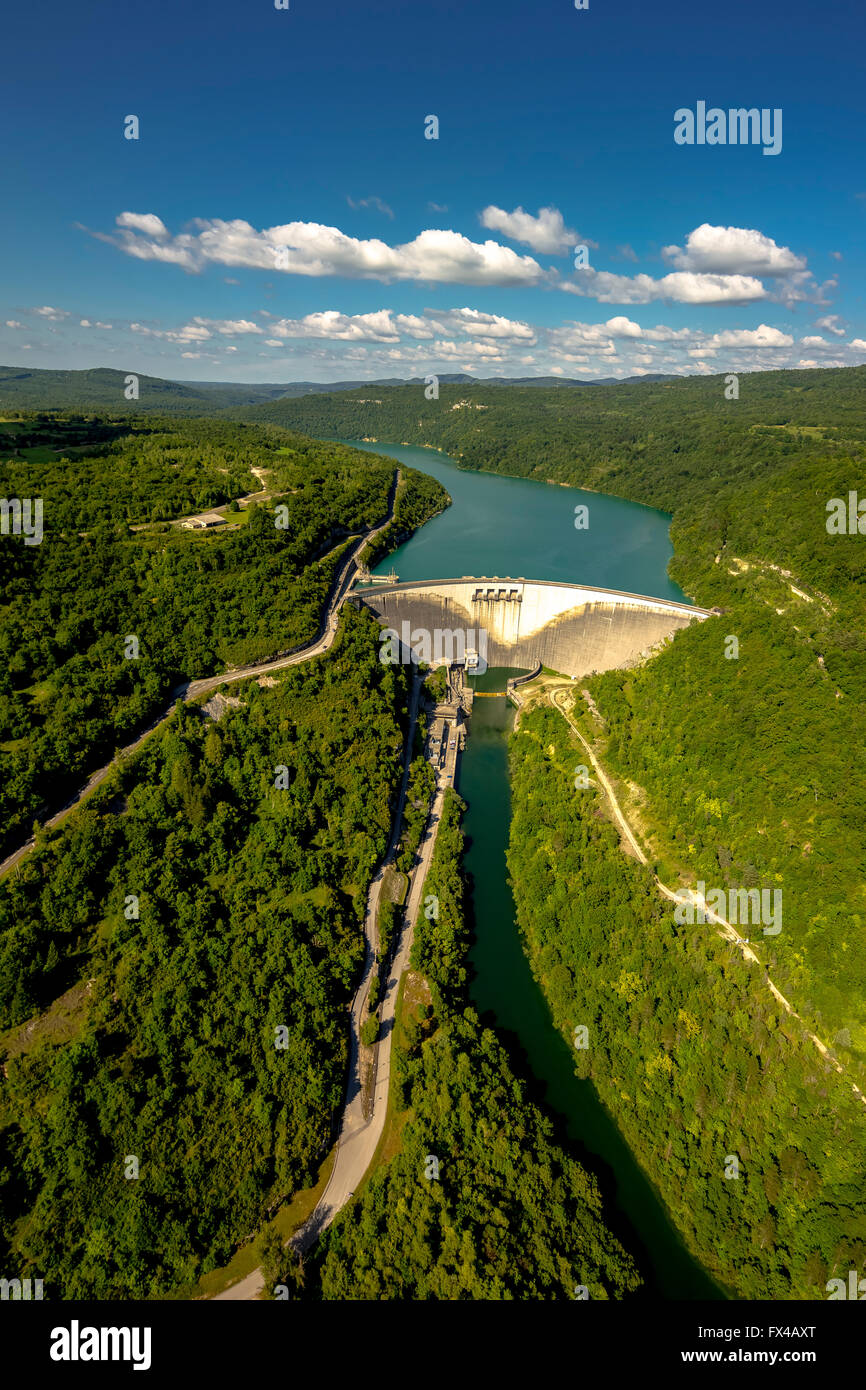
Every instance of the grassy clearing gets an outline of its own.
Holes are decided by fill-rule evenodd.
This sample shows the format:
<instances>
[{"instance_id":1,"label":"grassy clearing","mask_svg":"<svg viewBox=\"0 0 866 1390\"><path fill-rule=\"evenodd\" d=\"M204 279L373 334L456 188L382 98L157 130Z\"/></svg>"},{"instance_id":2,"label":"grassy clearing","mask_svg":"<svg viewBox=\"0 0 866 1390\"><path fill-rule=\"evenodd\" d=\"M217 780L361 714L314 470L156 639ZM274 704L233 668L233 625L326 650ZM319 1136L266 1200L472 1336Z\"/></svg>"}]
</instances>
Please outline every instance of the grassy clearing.
<instances>
[{"instance_id":1,"label":"grassy clearing","mask_svg":"<svg viewBox=\"0 0 866 1390\"><path fill-rule=\"evenodd\" d=\"M369 1168L355 1192L356 1199L363 1190L374 1172L382 1165L387 1163L400 1151L402 1130L411 1115L411 1110L400 1110L394 1101L394 1080L395 1072L392 1060L391 1080L384 1128ZM395 1049L405 1045L405 1027L407 1023L416 1019L417 1011L421 1005L429 1003L431 998L429 986L425 978L416 972L405 971L400 981L395 1012L395 1031L392 1045Z\"/></svg>"},{"instance_id":2,"label":"grassy clearing","mask_svg":"<svg viewBox=\"0 0 866 1390\"><path fill-rule=\"evenodd\" d=\"M389 866L385 872L382 889L382 899L402 906L405 902L408 886L408 879L406 875Z\"/></svg>"},{"instance_id":3,"label":"grassy clearing","mask_svg":"<svg viewBox=\"0 0 866 1390\"><path fill-rule=\"evenodd\" d=\"M750 427L751 431L772 430L781 431L795 435L801 435L815 439L823 439L829 434L834 435L838 434L838 426L829 426L821 427L787 423L788 424L771 424L757 423Z\"/></svg>"},{"instance_id":4,"label":"grassy clearing","mask_svg":"<svg viewBox=\"0 0 866 1390\"><path fill-rule=\"evenodd\" d=\"M248 506L234 512L225 507L217 508L219 514L223 516L228 524L234 526L240 525L244 526L248 524L252 514L252 509Z\"/></svg>"},{"instance_id":5,"label":"grassy clearing","mask_svg":"<svg viewBox=\"0 0 866 1390\"><path fill-rule=\"evenodd\" d=\"M252 1236L235 1254L227 1265L210 1271L202 1276L196 1285L177 1290L173 1296L175 1300L211 1299L254 1272L259 1263ZM330 1177L336 1154L336 1144L324 1160L319 1170L316 1184L295 1194L290 1201L284 1204L272 1219L263 1226L261 1230L274 1229L285 1243L304 1224L321 1198Z\"/></svg>"},{"instance_id":6,"label":"grassy clearing","mask_svg":"<svg viewBox=\"0 0 866 1390\"><path fill-rule=\"evenodd\" d=\"M52 462L65 456L66 451L62 449L57 449L47 445L36 445L32 446L26 446L16 451L17 456L29 462L39 463Z\"/></svg>"},{"instance_id":7,"label":"grassy clearing","mask_svg":"<svg viewBox=\"0 0 866 1390\"><path fill-rule=\"evenodd\" d=\"M35 1049L38 1045L47 1042L57 1045L69 1042L82 1032L86 1021L90 990L89 981L81 980L59 997L44 1013L13 1028L0 1035L0 1053L10 1057L21 1056Z\"/></svg>"},{"instance_id":8,"label":"grassy clearing","mask_svg":"<svg viewBox=\"0 0 866 1390\"><path fill-rule=\"evenodd\" d=\"M297 892L286 895L285 905L288 910L294 908L305 902L309 902L319 907L327 906L329 899L329 890L327 885L321 884L304 892Z\"/></svg>"}]
</instances>

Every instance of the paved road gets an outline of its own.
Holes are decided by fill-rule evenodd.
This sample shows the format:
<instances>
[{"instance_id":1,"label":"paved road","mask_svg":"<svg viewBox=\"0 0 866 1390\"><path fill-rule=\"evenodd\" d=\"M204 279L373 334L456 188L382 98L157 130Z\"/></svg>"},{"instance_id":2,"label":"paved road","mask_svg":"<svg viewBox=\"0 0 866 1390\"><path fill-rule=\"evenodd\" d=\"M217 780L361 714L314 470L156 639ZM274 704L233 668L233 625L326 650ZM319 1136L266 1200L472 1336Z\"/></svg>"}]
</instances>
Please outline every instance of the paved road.
<instances>
[{"instance_id":1,"label":"paved road","mask_svg":"<svg viewBox=\"0 0 866 1390\"><path fill-rule=\"evenodd\" d=\"M386 854L370 888L365 913L365 959L362 977L350 1009L350 1061L343 1115L335 1162L327 1187L310 1218L291 1241L298 1250L307 1249L347 1203L370 1166L385 1124L390 1080L394 1018L400 978L406 969L423 888L435 842L446 785L453 779L455 753L437 779L436 790L415 867L411 870L404 920L380 1009L380 1039L376 1046L376 1071L370 1116L365 1118L360 1077L360 1025L365 1013L378 942L378 910L385 870L393 861L400 836L422 684L418 670L413 665L409 725L404 752L401 787ZM392 520L394 498L401 476L398 469L385 522L359 539L339 574L321 631L313 642L274 661L238 668L177 687L172 693L172 703L123 753L131 752L172 715L175 698L192 699L225 684L299 664L327 651L335 639L340 609L350 591L362 549ZM226 1301L243 1301L257 1298L265 1286L261 1271L257 1270L215 1298ZM70 807L80 802L106 777L114 764L110 763L93 775L85 787L47 824L56 824ZM14 866L34 845L32 839L0 863L0 874Z\"/></svg>"},{"instance_id":2,"label":"paved road","mask_svg":"<svg viewBox=\"0 0 866 1390\"><path fill-rule=\"evenodd\" d=\"M784 1010L801 1024L806 1035L825 1059L842 1075L846 1075L843 1067L820 1038L809 1030L801 1017L789 1001L772 982L766 969L755 952L733 925L709 907L690 889L673 890L654 875L657 888L669 900L680 904L683 892L689 894L693 903L702 908L706 918L720 928L719 934L738 946L744 958L764 969L766 986ZM586 750L606 794L617 823L628 840L640 862L645 865L649 862L623 813L611 784L588 742L564 709L560 698L567 693L566 688L561 687L549 694L550 701L563 716ZM859 1087L849 1080L852 1090L859 1100L866 1105L866 1097Z\"/></svg>"},{"instance_id":3,"label":"paved road","mask_svg":"<svg viewBox=\"0 0 866 1390\"><path fill-rule=\"evenodd\" d=\"M309 1219L289 1242L298 1252L308 1249L352 1197L371 1164L385 1125L391 1074L391 1056L395 1012L401 976L407 967L413 936L441 817L445 791L453 775L457 751L452 751L445 768L436 771L436 784L431 808L419 850L419 858L410 874L404 921L380 1009L380 1039L377 1045L376 1070L370 1117L364 1116L359 1061L360 1024L364 1017L377 945L378 908L385 869L392 863L400 835L421 682L415 670L410 711L410 727L405 748L403 780L393 824L391 840L381 866L369 889L364 925L366 950L362 979L351 1006L349 1070L343 1116L334 1166L327 1186ZM246 1301L258 1298L265 1286L262 1271L258 1269L216 1297L219 1301Z\"/></svg>"},{"instance_id":4,"label":"paved road","mask_svg":"<svg viewBox=\"0 0 866 1390\"><path fill-rule=\"evenodd\" d=\"M307 1249L349 1200L368 1169L384 1129L390 1082L394 1019L400 979L406 969L423 888L435 842L446 786L453 782L457 752L451 752L442 771L436 771L436 789L417 861L411 873L403 923L380 1009L380 1039L376 1046L375 1082L369 1118L364 1115L360 1071L360 1023L365 1014L377 946L378 909L385 870L393 861L400 836L422 684L418 670L413 665L409 725L404 753L401 787L386 854L369 890L365 916L365 959L362 977L350 1009L350 1060L345 1102L335 1162L327 1187L310 1218L291 1241L298 1250ZM402 475L397 471L385 522L361 537L341 568L321 631L313 642L270 662L233 669L220 675L186 683L172 691L172 703L121 755L130 753L171 716L176 698L193 699L223 685L305 662L330 649L336 634L340 609L349 593L363 548L392 520L394 499ZM261 1271L257 1270L215 1298L221 1301L243 1301L257 1298L265 1286ZM114 762L97 771L83 788L46 824L53 825L106 778ZM0 874L11 869L34 846L32 839L0 863Z\"/></svg>"},{"instance_id":5,"label":"paved road","mask_svg":"<svg viewBox=\"0 0 866 1390\"><path fill-rule=\"evenodd\" d=\"M358 569L358 559L363 549L392 521L395 495L402 476L398 469L389 501L388 516L380 525L360 537L338 573L329 606L317 637L310 643L271 661L229 670L219 675L180 684L171 692L170 703L135 740L120 751L121 758L137 750L146 739L172 716L177 698L188 700L235 681L277 671L306 661L328 650L335 638L340 610L347 597ZM44 823L49 827L56 826L71 808L85 800L105 779L118 761L114 759L93 774L85 785L55 814ZM0 877L8 872L26 856L34 846L34 839L30 838L0 862Z\"/></svg>"}]
</instances>

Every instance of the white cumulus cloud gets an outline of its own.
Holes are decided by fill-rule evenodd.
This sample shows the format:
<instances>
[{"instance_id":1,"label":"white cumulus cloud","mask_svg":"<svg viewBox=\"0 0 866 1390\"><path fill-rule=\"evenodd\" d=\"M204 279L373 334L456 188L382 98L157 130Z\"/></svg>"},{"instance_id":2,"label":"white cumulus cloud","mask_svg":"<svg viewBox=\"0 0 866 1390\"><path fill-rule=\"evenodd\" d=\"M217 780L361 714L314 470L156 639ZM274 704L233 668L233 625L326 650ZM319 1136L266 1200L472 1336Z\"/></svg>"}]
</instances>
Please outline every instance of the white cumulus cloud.
<instances>
[{"instance_id":1,"label":"white cumulus cloud","mask_svg":"<svg viewBox=\"0 0 866 1390\"><path fill-rule=\"evenodd\" d=\"M442 327L451 332L463 332L472 337L481 338L505 339L515 342L535 343L536 339L535 331L528 323L512 320L500 315L483 312L466 307L444 311L428 311L431 317Z\"/></svg>"},{"instance_id":2,"label":"white cumulus cloud","mask_svg":"<svg viewBox=\"0 0 866 1390\"><path fill-rule=\"evenodd\" d=\"M262 334L264 330L257 324L249 320L216 320L195 316L190 327L201 327L213 330L223 335L231 336L249 334Z\"/></svg>"},{"instance_id":3,"label":"white cumulus cloud","mask_svg":"<svg viewBox=\"0 0 866 1390\"><path fill-rule=\"evenodd\" d=\"M356 239L333 227L315 223L296 222L259 230L244 220L194 219L194 230L170 236L140 225L153 215L124 212L116 219L118 230L113 234L94 233L99 239L111 242L133 257L176 264L196 274L209 264L255 268L307 276L341 276L349 278L504 286L540 284L548 275L532 257L520 254L492 240L477 243L454 231L427 229L410 242L392 247L380 239Z\"/></svg>"},{"instance_id":4,"label":"white cumulus cloud","mask_svg":"<svg viewBox=\"0 0 866 1390\"><path fill-rule=\"evenodd\" d=\"M115 220L120 228L142 233L146 236L158 239L168 238L169 234L168 229L159 217L154 214L141 214L130 212L124 212Z\"/></svg>"},{"instance_id":5,"label":"white cumulus cloud","mask_svg":"<svg viewBox=\"0 0 866 1390\"><path fill-rule=\"evenodd\" d=\"M396 343L400 341L400 335L390 310L381 310L359 315L348 315L336 310L326 310L311 313L300 319L285 319L272 321L269 328L276 339L297 338L318 338L336 341L362 341L386 343Z\"/></svg>"},{"instance_id":6,"label":"white cumulus cloud","mask_svg":"<svg viewBox=\"0 0 866 1390\"><path fill-rule=\"evenodd\" d=\"M636 323L623 316L617 316L608 320L606 326L612 336L629 338L642 336L643 332L642 328Z\"/></svg>"},{"instance_id":7,"label":"white cumulus cloud","mask_svg":"<svg viewBox=\"0 0 866 1390\"><path fill-rule=\"evenodd\" d=\"M755 229L718 226L704 223L689 233L684 249L674 245L663 247L663 256L679 270L731 275L777 277L804 271L806 267L806 258L796 256L788 247L780 246L771 238Z\"/></svg>"},{"instance_id":8,"label":"white cumulus cloud","mask_svg":"<svg viewBox=\"0 0 866 1390\"><path fill-rule=\"evenodd\" d=\"M841 316L835 315L828 315L816 320L815 326L831 333L836 336L841 337L845 335L845 330Z\"/></svg>"},{"instance_id":9,"label":"white cumulus cloud","mask_svg":"<svg viewBox=\"0 0 866 1390\"><path fill-rule=\"evenodd\" d=\"M211 338L212 334L204 324L190 323L178 331L156 329L144 324L132 322L129 327L132 332L143 336L150 337L176 342L203 341Z\"/></svg>"},{"instance_id":10,"label":"white cumulus cloud","mask_svg":"<svg viewBox=\"0 0 866 1390\"><path fill-rule=\"evenodd\" d=\"M536 216L525 212L521 205L511 212L490 204L480 215L481 224L487 229L501 232L511 239L530 246L535 251L543 254L558 255L564 254L572 248L579 239L576 232L566 227L562 213L554 207L541 208Z\"/></svg>"},{"instance_id":11,"label":"white cumulus cloud","mask_svg":"<svg viewBox=\"0 0 866 1390\"><path fill-rule=\"evenodd\" d=\"M744 347L748 348L789 347L793 345L793 336L762 323L756 330L728 330L712 335L707 341L708 345L714 347Z\"/></svg>"},{"instance_id":12,"label":"white cumulus cloud","mask_svg":"<svg viewBox=\"0 0 866 1390\"><path fill-rule=\"evenodd\" d=\"M574 279L561 282L560 289L580 296L594 298L603 303L644 304L658 299L690 304L745 303L767 298L767 292L760 280L750 276L688 272L672 272L658 279L644 273L631 277L586 267L576 272Z\"/></svg>"}]
</instances>

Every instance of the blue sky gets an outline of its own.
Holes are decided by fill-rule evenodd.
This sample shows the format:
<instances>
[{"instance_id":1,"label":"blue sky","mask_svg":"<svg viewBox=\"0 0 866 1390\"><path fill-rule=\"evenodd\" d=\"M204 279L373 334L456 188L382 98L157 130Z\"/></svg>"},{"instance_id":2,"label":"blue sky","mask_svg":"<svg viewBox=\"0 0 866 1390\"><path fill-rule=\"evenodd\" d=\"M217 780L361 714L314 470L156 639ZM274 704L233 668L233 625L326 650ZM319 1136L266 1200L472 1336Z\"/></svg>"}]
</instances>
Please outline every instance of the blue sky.
<instances>
[{"instance_id":1,"label":"blue sky","mask_svg":"<svg viewBox=\"0 0 866 1390\"><path fill-rule=\"evenodd\" d=\"M158 0L129 7L96 0L82 8L51 1L7 18L5 205L0 225L0 362L45 367L107 366L187 379L271 381L425 375L431 372L596 377L866 363L864 295L866 16L856 0L731 0L725 4L595 0L579 12L571 0L435 0L291 0L287 11L266 0ZM765 155L761 144L677 144L674 114L700 102L711 108L781 109L781 150ZM139 117L139 140L123 138L127 115ZM439 119L439 139L425 139L425 117ZM587 245L589 265L574 267L577 244Z\"/></svg>"}]
</instances>

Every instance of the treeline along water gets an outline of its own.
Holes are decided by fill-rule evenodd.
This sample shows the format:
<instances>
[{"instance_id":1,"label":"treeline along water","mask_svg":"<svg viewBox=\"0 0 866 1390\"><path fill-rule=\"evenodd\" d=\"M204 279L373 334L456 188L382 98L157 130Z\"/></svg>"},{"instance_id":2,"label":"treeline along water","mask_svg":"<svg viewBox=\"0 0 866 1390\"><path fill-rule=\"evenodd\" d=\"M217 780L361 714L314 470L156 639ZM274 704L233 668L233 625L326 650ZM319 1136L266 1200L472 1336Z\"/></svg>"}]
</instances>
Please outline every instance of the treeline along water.
<instances>
[{"instance_id":1,"label":"treeline along water","mask_svg":"<svg viewBox=\"0 0 866 1390\"><path fill-rule=\"evenodd\" d=\"M459 790L469 805L464 825L468 840L466 867L472 877L474 1000L480 1012L491 1012L500 1028L515 1036L548 1103L605 1189L625 1243L640 1256L650 1292L670 1299L718 1298L724 1296L683 1245L660 1200L589 1082L576 1078L571 1051L555 1027L522 947L505 865L511 813L506 743L515 714L504 695L475 701L466 751L462 759ZM395 568L401 580L470 576L562 580L687 601L680 588L667 577L669 516L616 498L495 475L466 472L436 451L376 442L357 446L395 458L436 477L450 493L453 505L377 566L381 574ZM475 680L477 690L503 691L510 671L492 670ZM574 529L574 507L589 506L589 528Z\"/></svg>"},{"instance_id":2,"label":"treeline along water","mask_svg":"<svg viewBox=\"0 0 866 1390\"><path fill-rule=\"evenodd\" d=\"M585 583L683 602L688 601L680 588L665 573L672 551L668 535L670 516L648 507L601 494L528 480L462 470L439 452L418 447L354 442L356 447L393 457L438 479L452 496L452 506L422 527L410 540L385 559L375 571L384 574L395 568L401 580L463 577L505 577ZM575 528L575 506L588 507L588 527Z\"/></svg>"}]
</instances>

